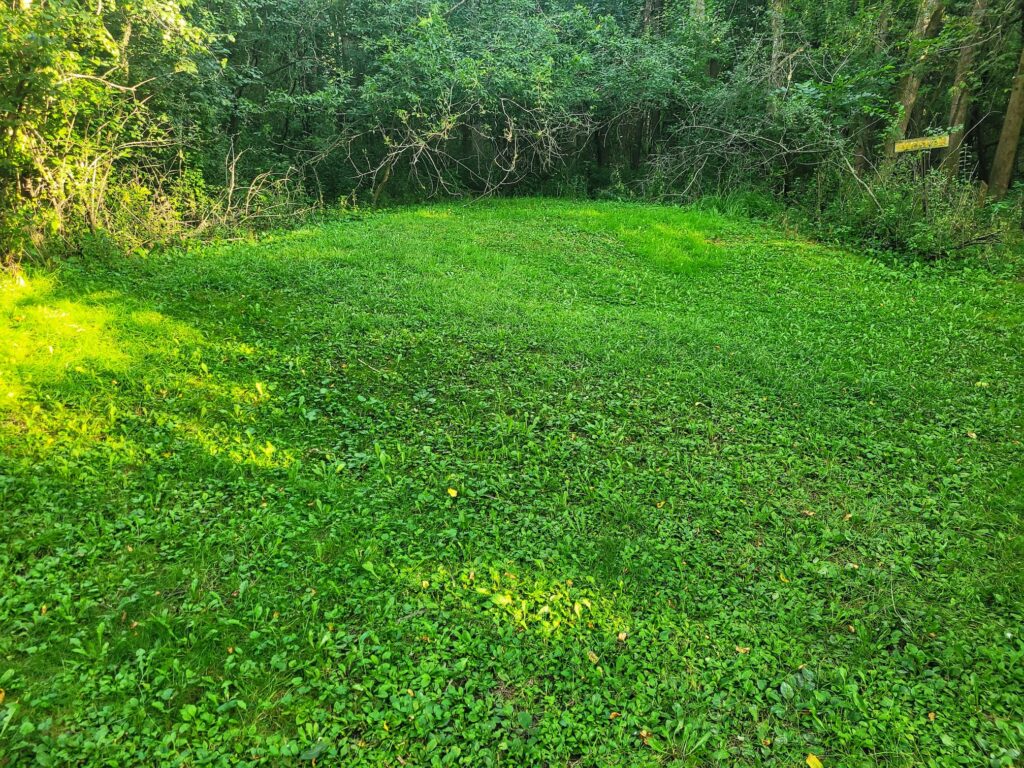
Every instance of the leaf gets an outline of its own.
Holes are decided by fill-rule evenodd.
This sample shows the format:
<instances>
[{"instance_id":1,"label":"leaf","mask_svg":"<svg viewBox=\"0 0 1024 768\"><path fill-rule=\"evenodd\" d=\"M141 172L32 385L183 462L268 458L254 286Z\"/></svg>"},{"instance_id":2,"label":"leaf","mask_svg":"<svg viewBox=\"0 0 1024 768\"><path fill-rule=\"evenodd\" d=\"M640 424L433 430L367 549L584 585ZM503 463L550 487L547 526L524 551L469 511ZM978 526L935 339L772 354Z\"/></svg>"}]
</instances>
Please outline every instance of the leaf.
<instances>
[{"instance_id":1,"label":"leaf","mask_svg":"<svg viewBox=\"0 0 1024 768\"><path fill-rule=\"evenodd\" d=\"M593 664L597 665L599 662L599 658L597 654L592 650L588 650L587 654L589 659Z\"/></svg>"},{"instance_id":2,"label":"leaf","mask_svg":"<svg viewBox=\"0 0 1024 768\"><path fill-rule=\"evenodd\" d=\"M783 681L781 684L779 689L781 694L786 701L791 700L793 697L795 692L791 685L787 682Z\"/></svg>"},{"instance_id":3,"label":"leaf","mask_svg":"<svg viewBox=\"0 0 1024 768\"><path fill-rule=\"evenodd\" d=\"M749 654L750 650L750 647L745 647L737 645L735 649L737 653L742 655L745 654Z\"/></svg>"},{"instance_id":4,"label":"leaf","mask_svg":"<svg viewBox=\"0 0 1024 768\"><path fill-rule=\"evenodd\" d=\"M299 755L299 760L308 761L314 761L327 750L328 744L321 741L306 750Z\"/></svg>"},{"instance_id":5,"label":"leaf","mask_svg":"<svg viewBox=\"0 0 1024 768\"><path fill-rule=\"evenodd\" d=\"M458 490L454 488L449 487L447 490L448 495L452 498L456 498L458 495Z\"/></svg>"},{"instance_id":6,"label":"leaf","mask_svg":"<svg viewBox=\"0 0 1024 768\"><path fill-rule=\"evenodd\" d=\"M813 754L808 754L806 760L806 764L811 768L824 768L823 764L819 758Z\"/></svg>"}]
</instances>

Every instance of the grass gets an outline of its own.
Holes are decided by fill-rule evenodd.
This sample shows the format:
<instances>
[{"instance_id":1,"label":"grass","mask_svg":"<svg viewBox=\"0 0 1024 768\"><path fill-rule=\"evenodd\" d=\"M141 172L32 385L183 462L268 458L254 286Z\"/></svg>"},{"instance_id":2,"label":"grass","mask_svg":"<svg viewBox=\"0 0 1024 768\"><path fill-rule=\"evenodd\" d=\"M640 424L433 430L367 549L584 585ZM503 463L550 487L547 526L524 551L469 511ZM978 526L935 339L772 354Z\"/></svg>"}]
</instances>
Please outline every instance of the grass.
<instances>
[{"instance_id":1,"label":"grass","mask_svg":"<svg viewBox=\"0 0 1024 768\"><path fill-rule=\"evenodd\" d=\"M1021 539L1024 283L960 265L911 270L871 262L714 213L654 207L531 201L399 210L243 245L34 271L0 290L0 577L0 765L281 765L303 760L323 765L799 766L812 754L828 766L1018 766L1024 741L1024 546Z\"/></svg>"}]
</instances>

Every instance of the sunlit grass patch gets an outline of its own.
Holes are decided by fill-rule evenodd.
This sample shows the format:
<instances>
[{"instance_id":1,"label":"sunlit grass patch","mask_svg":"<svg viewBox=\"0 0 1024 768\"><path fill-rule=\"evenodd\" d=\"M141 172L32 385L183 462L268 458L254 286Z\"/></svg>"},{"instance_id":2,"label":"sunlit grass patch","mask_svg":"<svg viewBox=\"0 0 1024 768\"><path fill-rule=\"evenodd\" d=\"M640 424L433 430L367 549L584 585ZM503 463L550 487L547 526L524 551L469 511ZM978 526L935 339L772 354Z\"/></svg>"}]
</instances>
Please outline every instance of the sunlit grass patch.
<instances>
[{"instance_id":1,"label":"sunlit grass patch","mask_svg":"<svg viewBox=\"0 0 1024 768\"><path fill-rule=\"evenodd\" d=\"M103 307L54 297L53 279L41 276L19 284L9 281L0 292L0 346L3 350L5 376L11 379L10 387L20 387L19 382L35 382L42 385L56 383L75 373L85 374L90 370L115 371L123 368L128 358L118 347L110 331L110 312Z\"/></svg>"}]
</instances>

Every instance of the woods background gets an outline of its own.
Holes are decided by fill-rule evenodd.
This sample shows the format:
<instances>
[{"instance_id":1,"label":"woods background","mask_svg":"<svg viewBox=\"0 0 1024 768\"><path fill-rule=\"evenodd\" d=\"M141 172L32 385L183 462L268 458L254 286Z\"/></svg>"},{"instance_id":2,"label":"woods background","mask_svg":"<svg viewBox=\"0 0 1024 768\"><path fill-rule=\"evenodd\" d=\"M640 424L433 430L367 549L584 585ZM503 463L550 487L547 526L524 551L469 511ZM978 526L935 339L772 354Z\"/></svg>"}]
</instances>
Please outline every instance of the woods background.
<instances>
[{"instance_id":1,"label":"woods background","mask_svg":"<svg viewBox=\"0 0 1024 768\"><path fill-rule=\"evenodd\" d=\"M780 204L825 237L929 257L969 251L999 240L1019 224L1019 148L1024 111L1024 4L1021 0L592 0L583 3L552 0L141 0L135 2L6 0L0 20L0 249L9 263L32 254L139 249L281 225L311 211L435 197L500 193L629 197L682 202L714 195L758 212ZM951 132L949 149L896 155L896 139Z\"/></svg>"}]
</instances>

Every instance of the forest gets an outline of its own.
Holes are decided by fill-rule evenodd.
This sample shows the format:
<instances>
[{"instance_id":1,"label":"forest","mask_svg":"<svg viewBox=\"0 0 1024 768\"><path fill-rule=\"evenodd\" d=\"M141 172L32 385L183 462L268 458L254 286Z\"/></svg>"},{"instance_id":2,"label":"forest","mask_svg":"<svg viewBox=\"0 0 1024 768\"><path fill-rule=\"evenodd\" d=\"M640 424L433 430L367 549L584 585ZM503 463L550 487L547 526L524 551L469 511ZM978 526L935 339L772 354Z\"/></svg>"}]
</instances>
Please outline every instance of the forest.
<instances>
[{"instance_id":1,"label":"forest","mask_svg":"<svg viewBox=\"0 0 1024 768\"><path fill-rule=\"evenodd\" d=\"M0 0L0 768L276 768L280 766L367 768L1015 768L1024 756L1024 0Z\"/></svg>"},{"instance_id":2,"label":"forest","mask_svg":"<svg viewBox=\"0 0 1024 768\"><path fill-rule=\"evenodd\" d=\"M10 0L0 14L0 239L8 263L24 255L90 249L126 251L280 227L310 214L428 199L531 194L679 202L738 196L756 213L774 204L817 236L925 258L971 252L1019 229L1019 148L1024 117L1024 5L1013 0L483 0L141 0L137 2ZM948 147L896 154L900 139L948 135Z\"/></svg>"}]
</instances>

